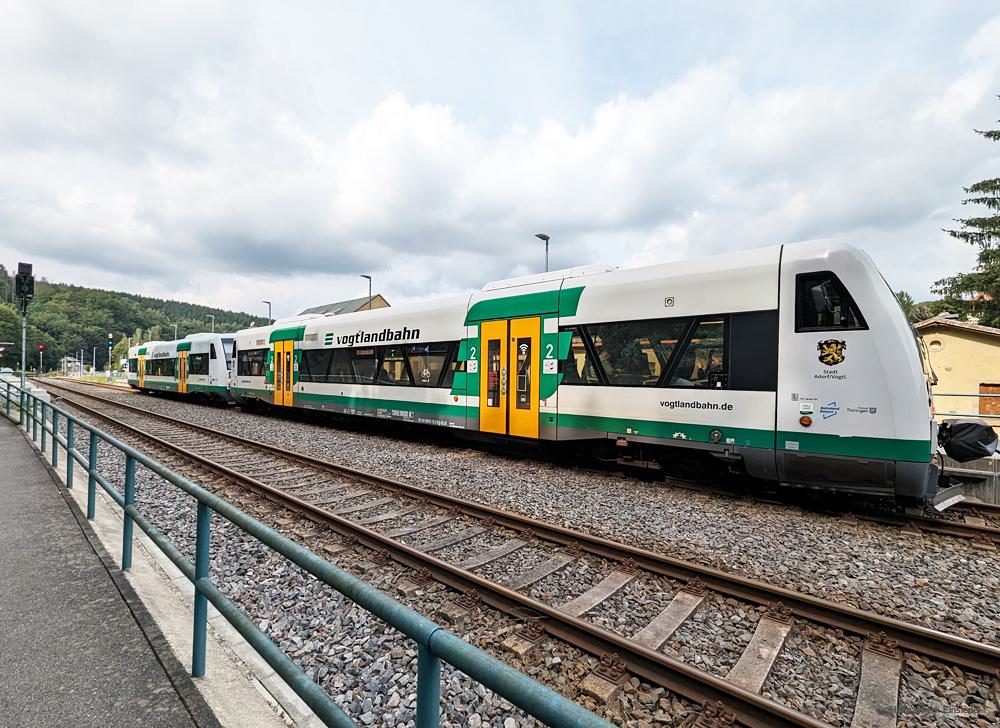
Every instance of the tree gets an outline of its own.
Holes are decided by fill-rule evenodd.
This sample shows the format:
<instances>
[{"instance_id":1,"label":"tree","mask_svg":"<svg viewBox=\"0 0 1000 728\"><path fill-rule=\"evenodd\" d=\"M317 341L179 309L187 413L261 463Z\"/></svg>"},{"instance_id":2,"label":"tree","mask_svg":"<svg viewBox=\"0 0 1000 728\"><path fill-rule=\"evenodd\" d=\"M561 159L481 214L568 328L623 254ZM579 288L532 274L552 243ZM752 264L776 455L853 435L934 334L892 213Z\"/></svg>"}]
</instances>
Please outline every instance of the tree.
<instances>
[{"instance_id":1,"label":"tree","mask_svg":"<svg viewBox=\"0 0 1000 728\"><path fill-rule=\"evenodd\" d=\"M1000 326L1000 178L992 178L978 182L963 190L968 196L961 201L963 205L978 205L987 209L984 215L954 220L961 225L958 229L945 230L949 235L979 248L976 268L971 272L960 274L939 280L935 283L934 292L954 297L974 297L968 307L985 325ZM1000 141L1000 130L976 130L976 133L991 141Z\"/></svg>"}]
</instances>

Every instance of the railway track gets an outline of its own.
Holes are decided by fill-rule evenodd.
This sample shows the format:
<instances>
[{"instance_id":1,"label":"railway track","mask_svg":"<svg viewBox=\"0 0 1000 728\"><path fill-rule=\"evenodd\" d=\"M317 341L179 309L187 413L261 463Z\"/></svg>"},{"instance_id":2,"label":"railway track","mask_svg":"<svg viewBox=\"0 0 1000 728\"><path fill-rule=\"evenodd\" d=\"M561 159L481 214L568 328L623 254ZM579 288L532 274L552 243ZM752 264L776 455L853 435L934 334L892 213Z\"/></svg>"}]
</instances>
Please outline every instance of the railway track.
<instances>
[{"instance_id":1,"label":"railway track","mask_svg":"<svg viewBox=\"0 0 1000 728\"><path fill-rule=\"evenodd\" d=\"M881 513L869 511L844 511L844 515L850 515L869 522L926 533L962 538L995 548L1000 546L1000 504L993 504L974 502L961 502L952 506L944 514L930 513ZM738 496L738 492L716 489L710 484L680 481L674 484L680 487L715 493L728 497ZM94 382L82 382L57 378L63 381L122 392L135 392L135 390ZM762 496L765 502L775 502L773 492L769 490L769 495ZM51 382L51 378L38 381ZM65 391L80 391L69 389Z\"/></svg>"},{"instance_id":2,"label":"railway track","mask_svg":"<svg viewBox=\"0 0 1000 728\"><path fill-rule=\"evenodd\" d=\"M68 403L225 477L360 544L414 569L413 587L431 579L456 589L461 595L454 603L454 619L480 602L525 620L523 629L508 640L508 648L526 655L548 634L602 658L602 669L592 676L590 690L610 695L629 672L709 708L702 717L702 725L726 725L729 718L749 726L818 726L826 724L761 695L760 690L797 619L865 638L853 724L872 726L895 725L897 691L885 686L898 684L903 658L908 652L991 676L1000 668L1000 649L703 566L456 498L172 418L58 385L51 386L74 396L61 395ZM724 678L667 656L659 650L712 593L767 608L741 656ZM587 613L636 578L669 579L679 585L665 609L628 637L588 621ZM586 557L604 564L605 577L571 601L553 605L530 595L531 587L546 577ZM502 580L486 579L481 572L493 563L528 550L544 552L528 569ZM486 534L496 536L493 547L457 560L448 558L449 549ZM108 408L148 419L144 426L121 421ZM82 404L79 397L94 401L97 407ZM441 534L427 542L424 533Z\"/></svg>"}]
</instances>

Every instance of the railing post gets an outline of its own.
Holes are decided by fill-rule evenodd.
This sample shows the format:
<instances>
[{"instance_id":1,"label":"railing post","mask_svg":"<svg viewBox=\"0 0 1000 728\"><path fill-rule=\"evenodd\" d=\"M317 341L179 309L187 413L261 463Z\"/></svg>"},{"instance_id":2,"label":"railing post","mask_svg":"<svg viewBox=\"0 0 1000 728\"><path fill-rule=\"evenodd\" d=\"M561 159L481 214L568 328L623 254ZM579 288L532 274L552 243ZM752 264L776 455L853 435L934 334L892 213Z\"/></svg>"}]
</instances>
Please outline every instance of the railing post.
<instances>
[{"instance_id":1,"label":"railing post","mask_svg":"<svg viewBox=\"0 0 1000 728\"><path fill-rule=\"evenodd\" d=\"M74 444L74 423L72 419L67 418L66 453L66 482L68 490L72 488L75 461L73 456Z\"/></svg>"},{"instance_id":2,"label":"railing post","mask_svg":"<svg viewBox=\"0 0 1000 728\"><path fill-rule=\"evenodd\" d=\"M25 394L23 390L19 390L19 425L27 429L25 418Z\"/></svg>"},{"instance_id":3,"label":"railing post","mask_svg":"<svg viewBox=\"0 0 1000 728\"><path fill-rule=\"evenodd\" d=\"M58 465L58 413L56 409L52 407L52 416L51 420L52 430L51 446L52 444L51 461L52 467L56 468Z\"/></svg>"},{"instance_id":4,"label":"railing post","mask_svg":"<svg viewBox=\"0 0 1000 728\"><path fill-rule=\"evenodd\" d=\"M41 443L40 448L43 455L46 451L47 432L45 426L47 416L46 412L47 408L46 402L42 401L41 404Z\"/></svg>"},{"instance_id":5,"label":"railing post","mask_svg":"<svg viewBox=\"0 0 1000 728\"><path fill-rule=\"evenodd\" d=\"M39 400L35 396L31 395L31 399L32 405L31 409L32 411L31 415L32 423L32 442L38 442L38 404Z\"/></svg>"},{"instance_id":6,"label":"railing post","mask_svg":"<svg viewBox=\"0 0 1000 728\"><path fill-rule=\"evenodd\" d=\"M11 398L11 387L10 382L5 382L6 389L5 408L6 417L10 418Z\"/></svg>"},{"instance_id":7,"label":"railing post","mask_svg":"<svg viewBox=\"0 0 1000 728\"><path fill-rule=\"evenodd\" d=\"M122 552L122 571L131 571L132 559L132 548L134 524L133 520L127 509L134 505L135 495L135 459L129 455L126 460L124 498Z\"/></svg>"},{"instance_id":8,"label":"railing post","mask_svg":"<svg viewBox=\"0 0 1000 728\"><path fill-rule=\"evenodd\" d=\"M418 671L416 721L416 728L438 728L440 719L440 702L441 660L431 652L429 648L418 644Z\"/></svg>"},{"instance_id":9,"label":"railing post","mask_svg":"<svg viewBox=\"0 0 1000 728\"><path fill-rule=\"evenodd\" d=\"M94 474L97 468L98 442L96 433L90 429L89 434L90 443L89 448L89 459L87 517L89 520L93 520L95 516L96 486L96 481Z\"/></svg>"},{"instance_id":10,"label":"railing post","mask_svg":"<svg viewBox=\"0 0 1000 728\"><path fill-rule=\"evenodd\" d=\"M206 664L207 614L208 598L198 590L198 581L209 577L209 565L211 526L211 508L199 500L197 508L194 614L192 669L192 677L204 677Z\"/></svg>"}]
</instances>

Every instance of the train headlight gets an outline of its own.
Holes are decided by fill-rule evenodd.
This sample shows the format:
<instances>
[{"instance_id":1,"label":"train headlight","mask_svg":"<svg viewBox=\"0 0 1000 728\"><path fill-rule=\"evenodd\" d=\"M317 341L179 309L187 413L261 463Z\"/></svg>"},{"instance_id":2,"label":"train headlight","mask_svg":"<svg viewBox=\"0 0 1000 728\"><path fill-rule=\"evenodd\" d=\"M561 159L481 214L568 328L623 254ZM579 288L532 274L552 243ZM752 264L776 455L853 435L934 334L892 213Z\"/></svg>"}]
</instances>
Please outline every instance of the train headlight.
<instances>
[{"instance_id":1,"label":"train headlight","mask_svg":"<svg viewBox=\"0 0 1000 728\"><path fill-rule=\"evenodd\" d=\"M808 427L812 425L812 420L810 416L802 416L799 420L800 425L804 427Z\"/></svg>"},{"instance_id":2,"label":"train headlight","mask_svg":"<svg viewBox=\"0 0 1000 728\"><path fill-rule=\"evenodd\" d=\"M720 442L722 438L722 433L719 429L714 429L710 431L709 435L711 442L716 443Z\"/></svg>"}]
</instances>

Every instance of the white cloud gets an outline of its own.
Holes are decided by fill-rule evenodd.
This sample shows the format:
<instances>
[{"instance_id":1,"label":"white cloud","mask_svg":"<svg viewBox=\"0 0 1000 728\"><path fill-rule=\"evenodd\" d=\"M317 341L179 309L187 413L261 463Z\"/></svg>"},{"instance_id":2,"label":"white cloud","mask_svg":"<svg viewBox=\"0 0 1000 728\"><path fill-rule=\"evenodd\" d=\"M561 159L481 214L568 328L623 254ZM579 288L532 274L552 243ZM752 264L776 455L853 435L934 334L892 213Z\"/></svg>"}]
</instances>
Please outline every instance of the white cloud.
<instances>
[{"instance_id":1,"label":"white cloud","mask_svg":"<svg viewBox=\"0 0 1000 728\"><path fill-rule=\"evenodd\" d=\"M969 35L947 72L929 75L920 67L858 77L761 85L748 81L753 59L726 57L681 69L646 93L622 92L595 104L582 116L562 114L555 84L550 111L512 113L503 124L485 108L404 93L375 73L375 85L389 89L362 108L354 96L332 97L323 66L302 77L303 64L324 57L313 36L305 48L291 46L288 27L266 23L266 11L244 13L220 6L212 14L123 10L117 27L70 6L54 12L14 3L0 34L0 77L13 79L0 108L0 260L29 259L48 277L254 310L262 297L273 300L282 315L309 305L367 292L359 273L371 273L390 300L468 290L488 280L540 268L543 250L533 233L551 233L554 267L594 262L637 265L811 237L843 237L869 249L892 284L923 296L935 279L970 266L975 252L940 233L959 212L960 186L995 173L1000 156L970 130L996 119L1000 69L1000 17L985 21ZM441 76L476 77L457 57L436 60ZM559 68L578 53L578 44L566 42ZM342 87L356 92L356 78Z\"/></svg>"}]
</instances>

